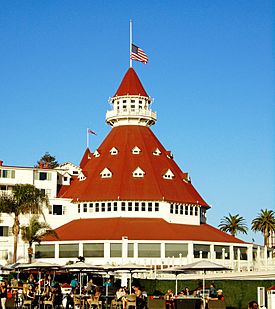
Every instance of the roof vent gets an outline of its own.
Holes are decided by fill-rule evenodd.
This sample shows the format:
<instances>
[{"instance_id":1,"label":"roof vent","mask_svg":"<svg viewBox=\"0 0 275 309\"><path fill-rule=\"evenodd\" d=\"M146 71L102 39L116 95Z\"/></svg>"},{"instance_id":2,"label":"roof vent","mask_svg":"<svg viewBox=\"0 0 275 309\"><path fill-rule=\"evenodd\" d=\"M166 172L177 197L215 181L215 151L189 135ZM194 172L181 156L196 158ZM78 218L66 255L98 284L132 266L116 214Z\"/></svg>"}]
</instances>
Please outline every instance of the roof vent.
<instances>
[{"instance_id":1,"label":"roof vent","mask_svg":"<svg viewBox=\"0 0 275 309\"><path fill-rule=\"evenodd\" d=\"M161 154L161 151L157 148L153 151L153 155L158 156L162 155Z\"/></svg>"},{"instance_id":2,"label":"roof vent","mask_svg":"<svg viewBox=\"0 0 275 309\"><path fill-rule=\"evenodd\" d=\"M139 147L135 146L132 150L132 154L140 154L141 150Z\"/></svg>"},{"instance_id":3,"label":"roof vent","mask_svg":"<svg viewBox=\"0 0 275 309\"><path fill-rule=\"evenodd\" d=\"M168 151L166 152L167 158L172 159L173 159L173 155L171 151Z\"/></svg>"},{"instance_id":4,"label":"roof vent","mask_svg":"<svg viewBox=\"0 0 275 309\"><path fill-rule=\"evenodd\" d=\"M100 156L100 152L99 154L98 150L96 150L93 154L95 158L96 156L96 158Z\"/></svg>"},{"instance_id":5,"label":"roof vent","mask_svg":"<svg viewBox=\"0 0 275 309\"><path fill-rule=\"evenodd\" d=\"M164 179L173 179L174 178L174 174L173 173L169 168L163 176Z\"/></svg>"},{"instance_id":6,"label":"roof vent","mask_svg":"<svg viewBox=\"0 0 275 309\"><path fill-rule=\"evenodd\" d=\"M118 153L118 152L117 148L113 147L112 148L110 151L110 154L113 155L117 155Z\"/></svg>"},{"instance_id":7,"label":"roof vent","mask_svg":"<svg viewBox=\"0 0 275 309\"><path fill-rule=\"evenodd\" d=\"M137 177L138 178L139 177L141 177L139 178L144 177L145 173L140 167L137 167L133 172L133 174L132 172L133 177Z\"/></svg>"},{"instance_id":8,"label":"roof vent","mask_svg":"<svg viewBox=\"0 0 275 309\"><path fill-rule=\"evenodd\" d=\"M112 177L112 173L108 168L104 168L100 174L101 178L111 178Z\"/></svg>"},{"instance_id":9,"label":"roof vent","mask_svg":"<svg viewBox=\"0 0 275 309\"><path fill-rule=\"evenodd\" d=\"M80 172L77 178L81 181L85 180L86 178L86 177L83 172Z\"/></svg>"}]
</instances>

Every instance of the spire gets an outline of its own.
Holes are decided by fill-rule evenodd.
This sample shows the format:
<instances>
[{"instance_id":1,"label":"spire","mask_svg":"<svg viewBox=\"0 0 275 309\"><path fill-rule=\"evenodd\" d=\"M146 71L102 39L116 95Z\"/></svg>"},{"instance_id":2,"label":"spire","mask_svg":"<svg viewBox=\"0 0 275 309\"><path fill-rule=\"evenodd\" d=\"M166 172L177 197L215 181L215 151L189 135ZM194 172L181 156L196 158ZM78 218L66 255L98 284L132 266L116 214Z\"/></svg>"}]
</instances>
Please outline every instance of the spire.
<instances>
[{"instance_id":1,"label":"spire","mask_svg":"<svg viewBox=\"0 0 275 309\"><path fill-rule=\"evenodd\" d=\"M106 122L114 127L122 125L129 125L150 126L156 123L156 113L151 110L152 99L149 97L144 88L136 73L132 67L130 67L123 78L121 83L118 89L113 97L109 101L112 107L112 109L106 113Z\"/></svg>"},{"instance_id":2,"label":"spire","mask_svg":"<svg viewBox=\"0 0 275 309\"><path fill-rule=\"evenodd\" d=\"M130 67L126 73L117 91L114 96L136 95L144 96L145 97L149 97L144 88L136 73L132 67Z\"/></svg>"}]
</instances>

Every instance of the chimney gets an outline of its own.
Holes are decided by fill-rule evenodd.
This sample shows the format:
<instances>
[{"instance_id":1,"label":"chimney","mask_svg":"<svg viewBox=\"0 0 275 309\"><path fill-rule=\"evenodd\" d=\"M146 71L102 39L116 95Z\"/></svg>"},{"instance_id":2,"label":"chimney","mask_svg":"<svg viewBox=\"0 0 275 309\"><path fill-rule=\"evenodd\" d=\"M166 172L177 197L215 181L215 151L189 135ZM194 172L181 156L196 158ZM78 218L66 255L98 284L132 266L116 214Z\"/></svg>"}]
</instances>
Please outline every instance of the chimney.
<instances>
[{"instance_id":1,"label":"chimney","mask_svg":"<svg viewBox=\"0 0 275 309\"><path fill-rule=\"evenodd\" d=\"M49 163L47 161L44 166L45 168L49 168Z\"/></svg>"},{"instance_id":2,"label":"chimney","mask_svg":"<svg viewBox=\"0 0 275 309\"><path fill-rule=\"evenodd\" d=\"M42 169L44 165L43 166L43 162L39 162L39 168L41 168Z\"/></svg>"},{"instance_id":3,"label":"chimney","mask_svg":"<svg viewBox=\"0 0 275 309\"><path fill-rule=\"evenodd\" d=\"M3 161L1 159L0 161L0 166L4 165L3 164Z\"/></svg>"}]
</instances>

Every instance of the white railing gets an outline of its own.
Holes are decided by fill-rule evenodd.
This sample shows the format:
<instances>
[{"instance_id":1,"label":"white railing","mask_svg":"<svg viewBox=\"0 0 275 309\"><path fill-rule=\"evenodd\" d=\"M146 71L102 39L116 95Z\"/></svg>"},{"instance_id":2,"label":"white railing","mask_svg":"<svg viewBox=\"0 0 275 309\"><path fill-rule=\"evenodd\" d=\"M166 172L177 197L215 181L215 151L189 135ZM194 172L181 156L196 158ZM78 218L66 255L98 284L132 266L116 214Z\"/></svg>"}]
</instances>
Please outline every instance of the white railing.
<instances>
[{"instance_id":1,"label":"white railing","mask_svg":"<svg viewBox=\"0 0 275 309\"><path fill-rule=\"evenodd\" d=\"M136 118L142 117L151 118L155 120L156 120L156 112L154 112L151 110L137 110L131 111L133 110L118 111L110 110L112 111L107 111L106 115L106 119L107 121L115 117L121 118L126 117L131 117Z\"/></svg>"}]
</instances>

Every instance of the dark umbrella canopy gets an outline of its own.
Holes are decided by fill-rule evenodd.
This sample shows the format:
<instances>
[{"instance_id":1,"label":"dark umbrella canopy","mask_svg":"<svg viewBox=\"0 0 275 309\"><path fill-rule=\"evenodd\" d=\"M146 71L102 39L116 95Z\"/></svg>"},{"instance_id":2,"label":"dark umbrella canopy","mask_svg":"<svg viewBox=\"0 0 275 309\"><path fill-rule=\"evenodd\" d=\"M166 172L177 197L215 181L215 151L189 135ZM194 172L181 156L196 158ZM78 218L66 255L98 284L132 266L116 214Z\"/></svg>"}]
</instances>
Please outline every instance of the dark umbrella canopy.
<instances>
[{"instance_id":1,"label":"dark umbrella canopy","mask_svg":"<svg viewBox=\"0 0 275 309\"><path fill-rule=\"evenodd\" d=\"M204 308L205 306L205 275L207 271L217 271L230 270L230 268L224 266L207 260L199 260L199 261L185 265L181 266L183 267L181 268L187 272L192 272L203 271L203 298Z\"/></svg>"},{"instance_id":2,"label":"dark umbrella canopy","mask_svg":"<svg viewBox=\"0 0 275 309\"><path fill-rule=\"evenodd\" d=\"M37 270L46 269L59 269L60 267L60 265L54 263L40 262L33 262L35 263L25 264L19 264L14 267L14 269L39 269Z\"/></svg>"},{"instance_id":3,"label":"dark umbrella canopy","mask_svg":"<svg viewBox=\"0 0 275 309\"><path fill-rule=\"evenodd\" d=\"M177 294L178 284L177 279L178 275L186 272L186 270L179 266L180 267L173 266L175 267L172 267L166 268L160 271L161 272L166 273L170 273L175 275L176 277L175 290L175 294Z\"/></svg>"},{"instance_id":4,"label":"dark umbrella canopy","mask_svg":"<svg viewBox=\"0 0 275 309\"><path fill-rule=\"evenodd\" d=\"M185 265L184 264L181 268L186 271L217 271L230 270L230 268L224 266L207 260L201 260L199 261Z\"/></svg>"},{"instance_id":5,"label":"dark umbrella canopy","mask_svg":"<svg viewBox=\"0 0 275 309\"><path fill-rule=\"evenodd\" d=\"M141 265L133 263L125 263L127 264L123 264L116 266L114 266L113 271L120 272L125 272L125 271L130 273L130 281L129 288L131 291L131 287L132 275L133 273L138 272L147 271L151 269L152 268L145 265Z\"/></svg>"},{"instance_id":6,"label":"dark umbrella canopy","mask_svg":"<svg viewBox=\"0 0 275 309\"><path fill-rule=\"evenodd\" d=\"M63 269L72 270L84 271L89 270L93 270L91 269L97 270L101 269L102 271L102 267L94 265L89 263L81 262L77 262L75 263L62 266Z\"/></svg>"}]
</instances>

